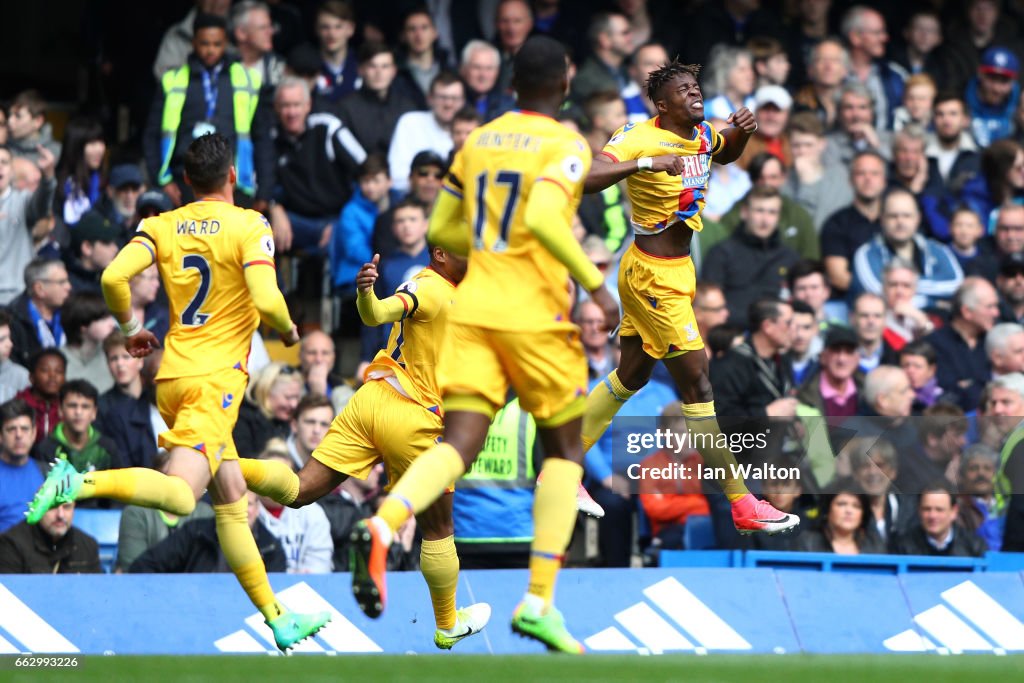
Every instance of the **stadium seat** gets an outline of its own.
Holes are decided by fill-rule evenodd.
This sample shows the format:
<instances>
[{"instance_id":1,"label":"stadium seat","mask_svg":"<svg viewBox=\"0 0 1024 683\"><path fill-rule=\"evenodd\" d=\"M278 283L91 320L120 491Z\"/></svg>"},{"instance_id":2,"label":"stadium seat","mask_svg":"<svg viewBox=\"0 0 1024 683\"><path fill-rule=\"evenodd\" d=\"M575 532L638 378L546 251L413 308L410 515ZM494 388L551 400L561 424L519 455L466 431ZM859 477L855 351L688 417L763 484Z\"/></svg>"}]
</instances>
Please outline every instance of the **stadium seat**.
<instances>
[{"instance_id":1,"label":"stadium seat","mask_svg":"<svg viewBox=\"0 0 1024 683\"><path fill-rule=\"evenodd\" d=\"M105 572L110 573L116 560L121 510L81 509L76 509L72 525L93 537L99 545L99 552L101 564Z\"/></svg>"},{"instance_id":2,"label":"stadium seat","mask_svg":"<svg viewBox=\"0 0 1024 683\"><path fill-rule=\"evenodd\" d=\"M714 530L710 515L690 515L686 521L684 535L684 548L688 550L702 550L711 549L715 547L716 542Z\"/></svg>"}]
</instances>

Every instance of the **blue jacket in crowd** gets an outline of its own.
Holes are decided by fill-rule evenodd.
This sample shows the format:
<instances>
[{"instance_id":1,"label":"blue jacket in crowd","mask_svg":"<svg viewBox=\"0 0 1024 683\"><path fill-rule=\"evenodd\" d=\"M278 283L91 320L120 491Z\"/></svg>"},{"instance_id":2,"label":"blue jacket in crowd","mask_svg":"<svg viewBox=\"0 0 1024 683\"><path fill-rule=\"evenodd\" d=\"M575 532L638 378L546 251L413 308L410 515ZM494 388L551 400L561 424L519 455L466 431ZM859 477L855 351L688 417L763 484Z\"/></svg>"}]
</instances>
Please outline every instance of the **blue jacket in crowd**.
<instances>
[{"instance_id":1,"label":"blue jacket in crowd","mask_svg":"<svg viewBox=\"0 0 1024 683\"><path fill-rule=\"evenodd\" d=\"M915 252L915 264L920 274L913 305L923 309L934 307L938 302L950 299L963 280L964 275L957 259L950 249L937 241L918 234L914 236ZM878 235L857 250L853 260L853 276L849 294L851 301L865 291L882 295L882 271L894 255L883 235Z\"/></svg>"}]
</instances>

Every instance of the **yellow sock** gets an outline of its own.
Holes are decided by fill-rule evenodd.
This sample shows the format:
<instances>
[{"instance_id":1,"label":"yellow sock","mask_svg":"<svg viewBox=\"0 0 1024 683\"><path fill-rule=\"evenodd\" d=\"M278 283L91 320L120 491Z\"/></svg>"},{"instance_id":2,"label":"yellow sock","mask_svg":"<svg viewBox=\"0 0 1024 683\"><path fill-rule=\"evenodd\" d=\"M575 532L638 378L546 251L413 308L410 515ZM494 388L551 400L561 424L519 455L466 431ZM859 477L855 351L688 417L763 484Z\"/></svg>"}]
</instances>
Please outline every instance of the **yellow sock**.
<instances>
[{"instance_id":1,"label":"yellow sock","mask_svg":"<svg viewBox=\"0 0 1024 683\"><path fill-rule=\"evenodd\" d=\"M587 398L582 428L582 437L584 452L588 451L601 437L607 429L613 418L621 408L636 392L626 389L620 381L617 375L617 371L613 370L603 381L596 385Z\"/></svg>"},{"instance_id":2,"label":"yellow sock","mask_svg":"<svg viewBox=\"0 0 1024 683\"><path fill-rule=\"evenodd\" d=\"M195 508L195 495L187 482L179 477L165 475L155 470L135 467L131 468L86 472L82 486L77 496L78 499L95 498L106 498L150 508L157 508L180 516L189 515Z\"/></svg>"},{"instance_id":3,"label":"yellow sock","mask_svg":"<svg viewBox=\"0 0 1024 683\"><path fill-rule=\"evenodd\" d=\"M453 446L444 441L425 452L414 460L412 464L392 489L390 494L383 502L377 512L377 516L382 518L394 532L412 515L424 510L444 493L445 489L464 474L465 466L462 458Z\"/></svg>"},{"instance_id":4,"label":"yellow sock","mask_svg":"<svg viewBox=\"0 0 1024 683\"><path fill-rule=\"evenodd\" d=\"M217 533L220 545L228 564L252 602L269 622L287 611L276 599L269 584L264 564L247 520L248 498L244 496L233 503L214 506Z\"/></svg>"},{"instance_id":5,"label":"yellow sock","mask_svg":"<svg viewBox=\"0 0 1024 683\"><path fill-rule=\"evenodd\" d=\"M289 505L295 501L299 493L300 483L298 476L288 465L278 460L267 460L247 458L239 458L239 464L249 489L261 495L266 496L284 505Z\"/></svg>"},{"instance_id":6,"label":"yellow sock","mask_svg":"<svg viewBox=\"0 0 1024 683\"><path fill-rule=\"evenodd\" d=\"M582 466L562 458L548 456L542 467L544 485L536 489L533 512L534 522L534 535L529 566L530 574L528 593L539 597L548 605L552 604L557 574L562 565L565 551L570 541L577 517L576 498L583 471Z\"/></svg>"},{"instance_id":7,"label":"yellow sock","mask_svg":"<svg viewBox=\"0 0 1024 683\"><path fill-rule=\"evenodd\" d=\"M749 493L744 481L732 475L737 462L731 450L722 444L726 441L717 421L713 402L706 403L682 404L682 411L691 440L697 446L705 465L709 467L719 467L724 469L726 477L720 485L730 502L734 502Z\"/></svg>"},{"instance_id":8,"label":"yellow sock","mask_svg":"<svg viewBox=\"0 0 1024 683\"><path fill-rule=\"evenodd\" d=\"M421 572L428 586L433 606L436 628L441 629L452 629L456 621L456 593L459 570L459 560L457 555L453 535L443 539L434 541L426 540L422 541L420 559Z\"/></svg>"}]
</instances>

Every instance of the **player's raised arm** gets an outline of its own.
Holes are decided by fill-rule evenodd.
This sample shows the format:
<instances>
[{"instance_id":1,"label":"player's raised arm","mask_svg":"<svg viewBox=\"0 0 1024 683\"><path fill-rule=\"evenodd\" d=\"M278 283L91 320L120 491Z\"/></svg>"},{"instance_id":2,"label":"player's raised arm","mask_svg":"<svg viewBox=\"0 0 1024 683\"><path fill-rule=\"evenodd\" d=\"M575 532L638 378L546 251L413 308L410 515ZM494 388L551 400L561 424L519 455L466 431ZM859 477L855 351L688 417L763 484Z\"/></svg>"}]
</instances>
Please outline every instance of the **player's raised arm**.
<instances>
[{"instance_id":1,"label":"player's raised arm","mask_svg":"<svg viewBox=\"0 0 1024 683\"><path fill-rule=\"evenodd\" d=\"M622 161L615 161L608 153L603 152L594 157L593 163L584 183L584 192L588 194L599 192L616 183L638 172L664 172L671 176L681 175L683 168L682 158L671 154L654 157L643 157Z\"/></svg>"},{"instance_id":2,"label":"player's raised arm","mask_svg":"<svg viewBox=\"0 0 1024 683\"><path fill-rule=\"evenodd\" d=\"M153 334L143 328L141 322L132 314L131 301L130 280L154 263L156 245L152 238L140 229L132 240L123 248L102 273L101 284L104 299L128 340L127 348L132 355L140 357L148 354L160 344Z\"/></svg>"},{"instance_id":3,"label":"player's raised arm","mask_svg":"<svg viewBox=\"0 0 1024 683\"><path fill-rule=\"evenodd\" d=\"M357 309L363 323L369 326L377 326L398 321L414 312L416 304L415 297L407 294L399 293L381 300L377 298L373 288L378 276L377 266L380 258L379 254L375 254L371 262L363 265L356 277L357 295Z\"/></svg>"},{"instance_id":4,"label":"player's raised arm","mask_svg":"<svg viewBox=\"0 0 1024 683\"><path fill-rule=\"evenodd\" d=\"M722 149L714 156L714 162L721 164L725 164L733 162L741 156L751 135L757 130L757 124L753 114L746 107L742 107L727 118L727 122L733 126L720 132L724 142Z\"/></svg>"}]
</instances>

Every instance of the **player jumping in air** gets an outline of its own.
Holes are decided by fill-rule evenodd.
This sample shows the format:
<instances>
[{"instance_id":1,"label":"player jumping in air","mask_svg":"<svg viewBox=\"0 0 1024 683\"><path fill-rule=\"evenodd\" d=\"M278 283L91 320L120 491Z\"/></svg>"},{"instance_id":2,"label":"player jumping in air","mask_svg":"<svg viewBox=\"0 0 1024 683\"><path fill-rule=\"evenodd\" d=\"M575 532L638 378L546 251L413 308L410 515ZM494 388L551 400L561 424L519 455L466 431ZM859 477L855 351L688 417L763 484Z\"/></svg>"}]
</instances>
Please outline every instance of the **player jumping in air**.
<instances>
[{"instance_id":1,"label":"player jumping in air","mask_svg":"<svg viewBox=\"0 0 1024 683\"><path fill-rule=\"evenodd\" d=\"M409 516L425 509L471 466L483 446L492 418L505 403L509 385L515 390L523 408L534 416L547 457L542 467L543 485L536 488L529 588L512 617L512 630L560 651L581 653L583 647L569 634L553 602L554 584L576 520L576 493L582 475L581 418L585 404L587 365L576 327L571 323L567 281L570 273L600 305L611 327L618 320L618 308L604 286L601 272L591 264L571 234L570 223L579 202L591 157L584 139L553 119L568 90L568 61L563 45L546 37L532 37L515 55L513 81L520 107L473 131L456 157L431 218L429 240L453 253L470 254L467 276L456 292L438 372L445 413L444 440L415 460L372 519L360 523L353 532L353 591L363 610L372 615L385 604L384 559L394 533Z\"/></svg>"},{"instance_id":2,"label":"player jumping in air","mask_svg":"<svg viewBox=\"0 0 1024 683\"><path fill-rule=\"evenodd\" d=\"M356 278L358 292L357 307L366 325L393 324L387 347L379 352L367 369L366 380L332 424L326 436L297 475L282 461L241 459L242 470L250 489L293 507L306 506L334 490L348 475L365 479L376 464L383 461L389 482L397 482L413 460L440 440L442 432L441 400L436 378L436 366L455 286L464 278L467 261L438 247L431 247L431 264L399 287L394 295L379 301L373 292L378 258L363 266ZM416 516L423 537L419 566L431 593L436 627L434 642L440 649L450 649L458 641L482 630L490 617L490 606L481 603L456 611L456 591L459 569L452 519L452 489ZM367 609L373 617L381 608L376 602Z\"/></svg>"},{"instance_id":3,"label":"player jumping in air","mask_svg":"<svg viewBox=\"0 0 1024 683\"><path fill-rule=\"evenodd\" d=\"M323 627L331 618L329 611L310 615L291 613L277 601L270 587L265 567L247 522L246 485L231 434L248 381L247 362L253 334L261 319L282 334L287 345L298 343L298 335L275 279L273 235L263 215L233 206L233 189L236 182L231 143L218 133L195 138L185 155L185 179L201 199L182 208L143 220L134 236L102 274L104 298L127 337L128 352L142 358L159 346L156 337L132 315L129 280L156 262L170 303L171 322L156 382L158 408L170 429L159 436L160 445L171 450L167 475L145 467L78 473L64 458L56 462L29 507L28 522L35 525L49 508L74 500L102 497L187 516L208 487L213 498L218 538L228 565L273 632L277 646L284 652Z\"/></svg>"},{"instance_id":4,"label":"player jumping in air","mask_svg":"<svg viewBox=\"0 0 1024 683\"><path fill-rule=\"evenodd\" d=\"M700 67L674 61L650 73L645 89L660 113L648 121L619 128L595 160L585 182L585 192L597 192L626 178L635 240L621 260L618 286L623 308L620 336L621 352L620 365L590 392L583 424L584 450L598 441L621 406L647 383L658 359L665 363L683 399L682 408L688 431L701 437L695 440L707 467L723 467L728 476L721 484L731 504L734 526L742 533L781 533L795 528L801 520L795 515L783 513L749 493L742 478L734 476L735 457L723 442L715 413L708 361L692 309L696 274L689 256L692 234L702 230L702 214L712 161L723 164L737 160L757 126L752 113L742 106L726 121L734 126L719 133L704 118L704 100L697 81Z\"/></svg>"}]
</instances>

